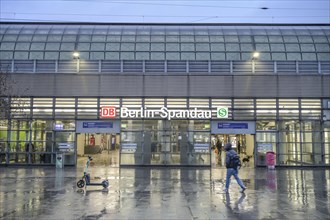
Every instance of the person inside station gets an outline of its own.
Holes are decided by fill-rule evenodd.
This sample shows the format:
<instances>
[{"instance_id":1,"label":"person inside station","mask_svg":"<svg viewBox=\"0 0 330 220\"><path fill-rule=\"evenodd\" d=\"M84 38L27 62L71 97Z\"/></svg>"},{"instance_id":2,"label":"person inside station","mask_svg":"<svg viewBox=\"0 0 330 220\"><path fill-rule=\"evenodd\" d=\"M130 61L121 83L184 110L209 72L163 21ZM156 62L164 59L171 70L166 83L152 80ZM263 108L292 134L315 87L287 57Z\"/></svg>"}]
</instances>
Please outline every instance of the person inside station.
<instances>
[{"instance_id":1,"label":"person inside station","mask_svg":"<svg viewBox=\"0 0 330 220\"><path fill-rule=\"evenodd\" d=\"M89 139L89 145L91 146L95 146L95 138L93 134L92 134L90 138Z\"/></svg>"}]
</instances>

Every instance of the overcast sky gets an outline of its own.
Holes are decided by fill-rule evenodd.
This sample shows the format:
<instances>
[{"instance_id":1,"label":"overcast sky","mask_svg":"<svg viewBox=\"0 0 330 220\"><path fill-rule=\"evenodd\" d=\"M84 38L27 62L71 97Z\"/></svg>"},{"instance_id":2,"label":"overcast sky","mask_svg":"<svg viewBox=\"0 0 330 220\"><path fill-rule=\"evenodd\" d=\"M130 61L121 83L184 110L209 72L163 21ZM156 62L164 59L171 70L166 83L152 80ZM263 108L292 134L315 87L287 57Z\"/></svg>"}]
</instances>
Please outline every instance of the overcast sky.
<instances>
[{"instance_id":1,"label":"overcast sky","mask_svg":"<svg viewBox=\"0 0 330 220\"><path fill-rule=\"evenodd\" d=\"M153 0L79 0L0 0L1 21L46 21L71 22L127 22L148 23L152 22L179 23L325 23L330 24L330 0L230 0L226 1L220 0L180 0L182 1L168 0L161 1Z\"/></svg>"}]
</instances>

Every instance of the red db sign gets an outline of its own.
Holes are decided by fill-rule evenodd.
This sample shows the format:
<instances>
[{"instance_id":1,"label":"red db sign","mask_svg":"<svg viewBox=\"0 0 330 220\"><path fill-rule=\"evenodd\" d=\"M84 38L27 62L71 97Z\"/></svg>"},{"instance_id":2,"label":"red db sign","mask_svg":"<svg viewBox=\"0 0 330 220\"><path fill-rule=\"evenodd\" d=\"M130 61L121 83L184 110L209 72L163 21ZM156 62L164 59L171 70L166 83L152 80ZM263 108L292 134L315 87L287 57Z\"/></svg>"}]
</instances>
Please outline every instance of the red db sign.
<instances>
[{"instance_id":1,"label":"red db sign","mask_svg":"<svg viewBox=\"0 0 330 220\"><path fill-rule=\"evenodd\" d=\"M100 111L100 117L103 118L115 118L116 116L116 107L110 106L101 106Z\"/></svg>"}]
</instances>

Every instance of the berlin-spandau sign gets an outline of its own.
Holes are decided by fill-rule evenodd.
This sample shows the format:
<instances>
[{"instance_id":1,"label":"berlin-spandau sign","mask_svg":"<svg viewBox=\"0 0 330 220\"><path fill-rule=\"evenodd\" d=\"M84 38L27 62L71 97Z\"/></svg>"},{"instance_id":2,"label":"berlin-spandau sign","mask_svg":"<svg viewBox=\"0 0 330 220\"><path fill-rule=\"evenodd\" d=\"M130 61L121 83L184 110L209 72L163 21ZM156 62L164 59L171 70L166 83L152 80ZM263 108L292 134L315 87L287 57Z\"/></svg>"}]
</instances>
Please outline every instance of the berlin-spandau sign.
<instances>
[{"instance_id":1,"label":"berlin-spandau sign","mask_svg":"<svg viewBox=\"0 0 330 220\"><path fill-rule=\"evenodd\" d=\"M138 109L132 109L125 107L120 107L120 118L129 118L127 119L140 118L148 119L157 118L163 118L168 120L175 119L212 119L212 110L210 109L208 110L195 108L189 109L169 109L166 107L162 107L158 109L150 109L142 107ZM100 110L100 114L101 118L117 118L117 108L112 106L102 106ZM228 107L217 107L216 114L217 112L217 118L228 118Z\"/></svg>"}]
</instances>

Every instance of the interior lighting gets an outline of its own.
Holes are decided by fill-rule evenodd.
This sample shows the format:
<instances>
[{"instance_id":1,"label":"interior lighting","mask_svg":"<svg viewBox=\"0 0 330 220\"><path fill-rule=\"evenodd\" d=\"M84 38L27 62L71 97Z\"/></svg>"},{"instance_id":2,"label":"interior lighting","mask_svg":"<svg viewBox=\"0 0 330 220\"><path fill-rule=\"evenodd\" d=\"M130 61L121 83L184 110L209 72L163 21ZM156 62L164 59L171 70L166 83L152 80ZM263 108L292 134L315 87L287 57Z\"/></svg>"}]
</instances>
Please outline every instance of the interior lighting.
<instances>
[{"instance_id":1,"label":"interior lighting","mask_svg":"<svg viewBox=\"0 0 330 220\"><path fill-rule=\"evenodd\" d=\"M79 59L80 54L78 52L74 52L73 55L73 56L75 59Z\"/></svg>"},{"instance_id":2,"label":"interior lighting","mask_svg":"<svg viewBox=\"0 0 330 220\"><path fill-rule=\"evenodd\" d=\"M260 55L259 52L254 52L253 55L253 59L257 59L259 56Z\"/></svg>"}]
</instances>

